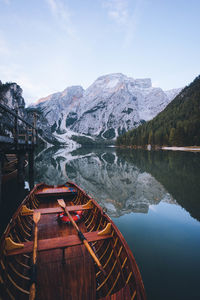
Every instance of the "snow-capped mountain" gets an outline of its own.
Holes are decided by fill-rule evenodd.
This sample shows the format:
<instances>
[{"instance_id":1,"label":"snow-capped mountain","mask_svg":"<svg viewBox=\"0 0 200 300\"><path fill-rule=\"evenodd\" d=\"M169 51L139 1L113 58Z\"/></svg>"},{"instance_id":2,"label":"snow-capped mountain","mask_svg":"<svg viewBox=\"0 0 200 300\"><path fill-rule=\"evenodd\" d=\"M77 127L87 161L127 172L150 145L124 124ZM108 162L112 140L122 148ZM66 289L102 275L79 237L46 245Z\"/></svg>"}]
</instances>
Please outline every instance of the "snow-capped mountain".
<instances>
[{"instance_id":1,"label":"snow-capped mountain","mask_svg":"<svg viewBox=\"0 0 200 300\"><path fill-rule=\"evenodd\" d=\"M106 140L114 139L120 134L130 129L137 127L143 122L151 119L164 109L171 100L179 93L181 89L164 92L161 88L156 87L152 87L151 79L136 79L130 78L120 73L116 73L99 77L90 87L85 90L80 86L73 86L66 89L62 92L53 94L45 98L40 99L35 106L39 111L42 117L46 119L45 125L49 124L52 133L55 137L65 141L73 135L82 135L94 138L100 138ZM39 120L39 127L43 127Z\"/></svg>"}]
</instances>

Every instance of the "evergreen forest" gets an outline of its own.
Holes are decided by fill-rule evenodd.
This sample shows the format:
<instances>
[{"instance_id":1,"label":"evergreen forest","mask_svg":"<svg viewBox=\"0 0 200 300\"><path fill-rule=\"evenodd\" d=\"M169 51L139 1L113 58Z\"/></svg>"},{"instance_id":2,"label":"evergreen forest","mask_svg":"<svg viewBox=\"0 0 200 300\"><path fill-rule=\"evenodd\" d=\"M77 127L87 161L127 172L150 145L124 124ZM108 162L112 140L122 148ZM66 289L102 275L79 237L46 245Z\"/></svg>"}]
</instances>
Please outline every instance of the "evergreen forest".
<instances>
[{"instance_id":1,"label":"evergreen forest","mask_svg":"<svg viewBox=\"0 0 200 300\"><path fill-rule=\"evenodd\" d=\"M191 84L185 87L165 109L161 112L153 119L141 125L137 128L133 129L118 137L116 143L119 146L145 146L149 144L156 146L187 146L200 145L200 74Z\"/></svg>"}]
</instances>

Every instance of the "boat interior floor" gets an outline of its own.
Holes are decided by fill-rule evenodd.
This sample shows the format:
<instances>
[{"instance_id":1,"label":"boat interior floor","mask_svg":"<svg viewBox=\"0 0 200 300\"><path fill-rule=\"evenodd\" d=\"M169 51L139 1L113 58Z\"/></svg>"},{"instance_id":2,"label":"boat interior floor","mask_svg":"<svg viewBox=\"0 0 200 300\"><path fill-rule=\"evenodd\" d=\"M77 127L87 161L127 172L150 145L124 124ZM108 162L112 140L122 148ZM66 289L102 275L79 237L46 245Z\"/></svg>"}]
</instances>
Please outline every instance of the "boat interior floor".
<instances>
[{"instance_id":1,"label":"boat interior floor","mask_svg":"<svg viewBox=\"0 0 200 300\"><path fill-rule=\"evenodd\" d=\"M61 300L74 299L96 299L96 283L95 268L93 260L84 245L77 245L79 246L74 246L63 249L57 249L39 252L37 259L37 299L44 300L53 300L57 299ZM66 237L70 238L71 235L77 235L76 231L71 224L64 224L57 222L57 214L42 214L38 226L38 239L40 240L56 238L62 238ZM51 208L59 206L56 200L51 202L41 201L38 209L45 208ZM78 226L83 233L87 231L83 221L79 221ZM69 206L74 205L73 202L65 202Z\"/></svg>"}]
</instances>

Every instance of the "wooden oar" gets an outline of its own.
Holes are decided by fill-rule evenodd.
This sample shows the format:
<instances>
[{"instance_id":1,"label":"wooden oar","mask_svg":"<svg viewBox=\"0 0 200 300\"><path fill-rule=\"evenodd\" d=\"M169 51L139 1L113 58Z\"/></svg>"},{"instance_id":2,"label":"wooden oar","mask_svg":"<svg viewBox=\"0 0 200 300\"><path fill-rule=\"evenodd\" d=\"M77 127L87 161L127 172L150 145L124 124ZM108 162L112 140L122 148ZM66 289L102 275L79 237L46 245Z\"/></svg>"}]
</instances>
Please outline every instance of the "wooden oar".
<instances>
[{"instance_id":1,"label":"wooden oar","mask_svg":"<svg viewBox=\"0 0 200 300\"><path fill-rule=\"evenodd\" d=\"M92 249L85 237L75 222L67 209L67 207L64 200L63 199L59 199L57 200L59 204L62 208L63 208L70 220L74 227L77 231L80 239L84 244L90 254L98 266L101 271L102 271L105 276L106 274L106 273L101 264L99 260Z\"/></svg>"},{"instance_id":2,"label":"wooden oar","mask_svg":"<svg viewBox=\"0 0 200 300\"><path fill-rule=\"evenodd\" d=\"M32 283L30 289L30 291L29 300L33 300L35 299L36 289L36 269L37 251L38 233L38 223L40 219L40 212L34 212L33 216L33 220L35 225L34 236L33 256L32 276Z\"/></svg>"}]
</instances>

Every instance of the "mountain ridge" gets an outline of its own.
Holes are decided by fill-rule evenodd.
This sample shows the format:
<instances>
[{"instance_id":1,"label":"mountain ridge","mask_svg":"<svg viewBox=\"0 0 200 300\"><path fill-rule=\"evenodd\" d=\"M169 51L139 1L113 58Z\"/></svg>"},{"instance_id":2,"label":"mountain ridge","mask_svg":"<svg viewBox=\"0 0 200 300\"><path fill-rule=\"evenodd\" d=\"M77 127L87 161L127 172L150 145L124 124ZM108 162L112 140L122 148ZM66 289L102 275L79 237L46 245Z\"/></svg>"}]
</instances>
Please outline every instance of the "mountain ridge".
<instances>
[{"instance_id":1,"label":"mountain ridge","mask_svg":"<svg viewBox=\"0 0 200 300\"><path fill-rule=\"evenodd\" d=\"M46 125L50 126L52 134L57 138L69 144L71 139L71 131L77 136L83 135L90 139L95 137L102 140L115 140L117 136L151 119L166 107L175 95L179 93L181 89L175 89L165 92L160 88L152 86L150 78L142 79L134 79L120 73L115 73L101 76L94 81L85 91L81 86L75 86L69 87L64 90L39 99L37 103L31 106L39 111L46 120ZM42 127L39 119L39 127Z\"/></svg>"}]
</instances>

